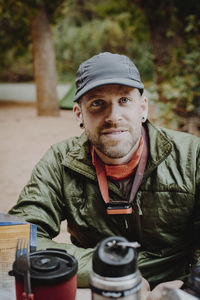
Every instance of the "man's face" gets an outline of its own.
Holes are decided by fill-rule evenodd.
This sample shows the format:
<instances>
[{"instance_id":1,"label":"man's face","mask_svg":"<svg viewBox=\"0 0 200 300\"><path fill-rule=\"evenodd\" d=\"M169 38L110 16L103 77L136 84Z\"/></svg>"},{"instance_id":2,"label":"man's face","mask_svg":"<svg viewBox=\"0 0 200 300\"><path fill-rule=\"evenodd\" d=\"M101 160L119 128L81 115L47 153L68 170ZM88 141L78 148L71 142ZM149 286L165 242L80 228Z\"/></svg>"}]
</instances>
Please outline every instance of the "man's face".
<instances>
[{"instance_id":1,"label":"man's face","mask_svg":"<svg viewBox=\"0 0 200 300\"><path fill-rule=\"evenodd\" d=\"M138 90L130 87L119 85L105 85L90 91L81 98L79 117L82 119L87 136L96 149L97 153L112 160L117 160L129 156L129 154L133 155L134 151L137 149L141 134L142 116L146 119L147 111L147 99L141 96ZM74 110L75 114L77 114L76 108Z\"/></svg>"}]
</instances>

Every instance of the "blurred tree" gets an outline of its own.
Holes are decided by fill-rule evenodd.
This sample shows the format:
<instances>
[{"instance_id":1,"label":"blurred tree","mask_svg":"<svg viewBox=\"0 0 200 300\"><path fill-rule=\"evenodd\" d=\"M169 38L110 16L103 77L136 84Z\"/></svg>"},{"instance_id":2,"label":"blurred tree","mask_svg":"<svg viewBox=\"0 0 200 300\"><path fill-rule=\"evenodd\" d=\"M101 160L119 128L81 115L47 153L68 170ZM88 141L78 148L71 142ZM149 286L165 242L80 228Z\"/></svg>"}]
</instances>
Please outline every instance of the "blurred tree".
<instances>
[{"instance_id":1,"label":"blurred tree","mask_svg":"<svg viewBox=\"0 0 200 300\"><path fill-rule=\"evenodd\" d=\"M11 51L13 52L14 57L18 57L27 50L27 47L32 39L34 74L37 91L37 111L38 115L51 115L55 116L59 115L59 107L56 86L57 82L55 64L54 51L50 26L50 22L55 22L61 14L62 4L66 1L62 0L49 1L51 0L29 0L25 1L21 0L6 0L8 1L0 0L0 35L1 59L5 59L7 53Z\"/></svg>"},{"instance_id":2,"label":"blurred tree","mask_svg":"<svg viewBox=\"0 0 200 300\"><path fill-rule=\"evenodd\" d=\"M43 115L59 116L59 107L57 93L56 89L57 83L57 77L55 65L55 61L54 50L52 42L52 37L49 23L48 19L47 12L44 5L40 5L36 14L31 21L31 31L33 54L33 59L35 80L37 91L37 107L38 115L45 116Z\"/></svg>"},{"instance_id":3,"label":"blurred tree","mask_svg":"<svg viewBox=\"0 0 200 300\"><path fill-rule=\"evenodd\" d=\"M140 70L146 85L150 82L153 89L157 89L156 112L157 119L163 120L162 124L166 126L189 131L190 120L198 120L200 111L200 90L199 86L200 78L199 62L200 58L200 25L199 21L200 9L200 2L195 0L143 0L103 0L99 1L93 0L88 1L84 0L57 0L53 1L47 0L29 0L25 1L19 0L0 0L0 25L4 29L0 31L0 46L3 53L0 53L0 58L6 69L6 64L10 60L11 54L18 58L22 53L26 53L26 61L30 60L29 55L25 50L30 41L29 26L40 12L45 20L44 13L49 18L44 22L52 24L54 40L56 47L56 57L59 80L72 79L80 63L91 56L103 51L108 51L126 54L133 59ZM48 40L50 40L50 31L45 27L44 33L49 32ZM46 34L38 43L45 41ZM157 85L152 84L155 76ZM35 49L35 57L38 45ZM16 69L19 64L15 63Z\"/></svg>"},{"instance_id":4,"label":"blurred tree","mask_svg":"<svg viewBox=\"0 0 200 300\"><path fill-rule=\"evenodd\" d=\"M200 23L199 19L200 11L200 2L195 0L186 1L186 0L137 0L130 1L130 5L137 3L143 10L146 16L151 34L154 57L154 63L156 75L157 87L159 97L158 99L162 113L160 116L164 120L164 124L172 127L173 122L175 127L184 130L196 134L200 125L200 121L199 117L200 111L200 90L199 86L200 78L200 70L199 66L200 56ZM195 123L192 127L190 123Z\"/></svg>"}]
</instances>

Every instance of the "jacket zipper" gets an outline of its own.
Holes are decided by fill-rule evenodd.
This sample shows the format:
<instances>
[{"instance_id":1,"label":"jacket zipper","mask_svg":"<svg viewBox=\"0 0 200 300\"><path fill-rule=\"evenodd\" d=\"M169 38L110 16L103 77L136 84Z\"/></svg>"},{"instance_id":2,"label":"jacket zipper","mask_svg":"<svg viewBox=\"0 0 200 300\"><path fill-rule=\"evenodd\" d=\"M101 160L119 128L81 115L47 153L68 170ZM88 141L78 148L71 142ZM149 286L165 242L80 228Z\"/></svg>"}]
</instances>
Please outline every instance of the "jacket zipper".
<instances>
[{"instance_id":1,"label":"jacket zipper","mask_svg":"<svg viewBox=\"0 0 200 300\"><path fill-rule=\"evenodd\" d=\"M138 192L137 198L135 200L133 204L133 213L130 215L126 215L125 218L125 227L128 231L129 239L132 241L136 241L141 244L142 242L142 234L141 221L142 211L140 203L140 193L142 192Z\"/></svg>"}]
</instances>

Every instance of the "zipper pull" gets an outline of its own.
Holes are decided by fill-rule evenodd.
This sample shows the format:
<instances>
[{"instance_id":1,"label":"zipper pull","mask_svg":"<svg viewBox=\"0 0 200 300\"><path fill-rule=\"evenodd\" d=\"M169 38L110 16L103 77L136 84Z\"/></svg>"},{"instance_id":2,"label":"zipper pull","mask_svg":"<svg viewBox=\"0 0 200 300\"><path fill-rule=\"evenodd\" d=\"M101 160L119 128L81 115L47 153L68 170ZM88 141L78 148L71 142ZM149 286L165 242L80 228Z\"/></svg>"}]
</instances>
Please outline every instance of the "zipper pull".
<instances>
[{"instance_id":1,"label":"zipper pull","mask_svg":"<svg viewBox=\"0 0 200 300\"><path fill-rule=\"evenodd\" d=\"M140 216L144 215L143 214L141 207L140 197L138 196L136 200L136 202L138 210Z\"/></svg>"},{"instance_id":2,"label":"zipper pull","mask_svg":"<svg viewBox=\"0 0 200 300\"><path fill-rule=\"evenodd\" d=\"M128 227L128 223L126 219L126 216L124 216L125 228L126 229L128 229L129 225Z\"/></svg>"}]
</instances>

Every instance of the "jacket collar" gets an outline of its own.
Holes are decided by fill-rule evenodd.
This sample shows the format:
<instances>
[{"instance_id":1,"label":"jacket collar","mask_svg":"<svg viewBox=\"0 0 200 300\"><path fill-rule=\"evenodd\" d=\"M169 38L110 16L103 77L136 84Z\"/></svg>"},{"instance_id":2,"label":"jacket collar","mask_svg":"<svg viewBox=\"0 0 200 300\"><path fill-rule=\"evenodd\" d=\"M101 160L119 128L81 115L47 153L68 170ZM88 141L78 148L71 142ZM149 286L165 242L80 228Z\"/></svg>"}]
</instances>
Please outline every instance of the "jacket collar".
<instances>
[{"instance_id":1,"label":"jacket collar","mask_svg":"<svg viewBox=\"0 0 200 300\"><path fill-rule=\"evenodd\" d=\"M90 149L90 143L85 133L86 132L82 133L80 137L76 138L76 139L73 145L67 153L66 156L62 162L63 165L75 171L92 179L96 179L96 174L94 166L92 165L92 161Z\"/></svg>"},{"instance_id":2,"label":"jacket collar","mask_svg":"<svg viewBox=\"0 0 200 300\"><path fill-rule=\"evenodd\" d=\"M160 127L154 125L148 120L145 125L146 125L147 130L149 139L149 155L145 172L144 177L148 176L161 162L165 160L167 156L171 153L172 149L172 145L170 141Z\"/></svg>"},{"instance_id":3,"label":"jacket collar","mask_svg":"<svg viewBox=\"0 0 200 300\"><path fill-rule=\"evenodd\" d=\"M91 179L96 180L96 174L94 166L92 164L92 160L90 150L90 143L85 133L83 133L76 141L66 156L62 163L65 166L81 174L86 176ZM149 139L149 155L145 172L143 177L147 177L170 153L172 149L172 144L159 127L155 126L151 122L147 120L145 124L147 131Z\"/></svg>"}]
</instances>

